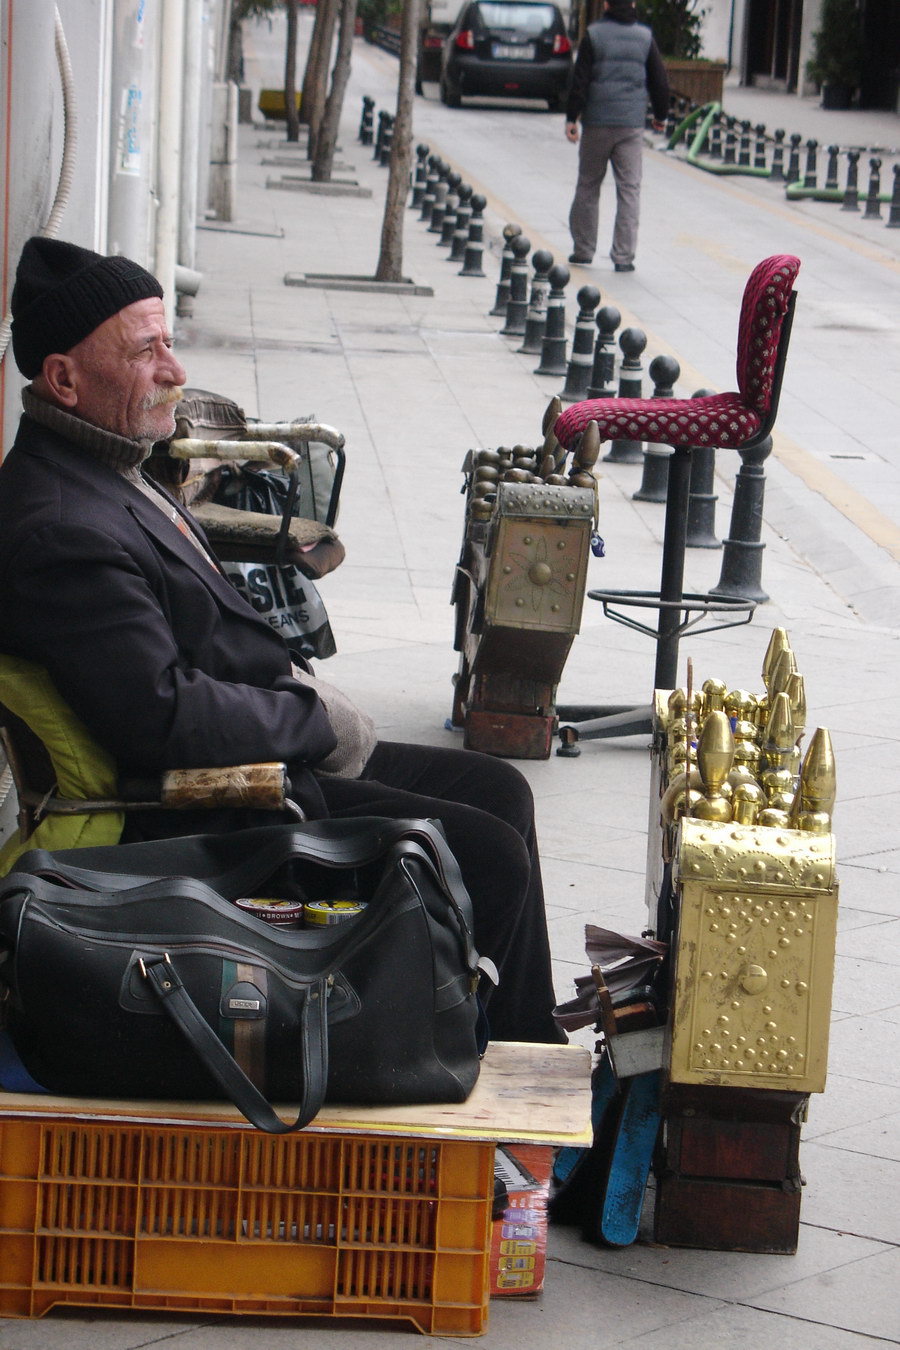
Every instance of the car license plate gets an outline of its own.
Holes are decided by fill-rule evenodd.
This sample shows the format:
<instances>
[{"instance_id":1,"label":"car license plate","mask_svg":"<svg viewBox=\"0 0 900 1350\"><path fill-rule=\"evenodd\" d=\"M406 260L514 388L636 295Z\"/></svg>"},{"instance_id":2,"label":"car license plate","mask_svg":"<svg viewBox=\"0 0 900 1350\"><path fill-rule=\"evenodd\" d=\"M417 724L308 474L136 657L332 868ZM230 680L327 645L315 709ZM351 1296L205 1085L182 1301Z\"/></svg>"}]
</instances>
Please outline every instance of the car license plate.
<instances>
[{"instance_id":1,"label":"car license plate","mask_svg":"<svg viewBox=\"0 0 900 1350\"><path fill-rule=\"evenodd\" d=\"M495 43L492 50L494 59L501 60L529 61L534 59L535 51L534 43L518 46L499 44Z\"/></svg>"}]
</instances>

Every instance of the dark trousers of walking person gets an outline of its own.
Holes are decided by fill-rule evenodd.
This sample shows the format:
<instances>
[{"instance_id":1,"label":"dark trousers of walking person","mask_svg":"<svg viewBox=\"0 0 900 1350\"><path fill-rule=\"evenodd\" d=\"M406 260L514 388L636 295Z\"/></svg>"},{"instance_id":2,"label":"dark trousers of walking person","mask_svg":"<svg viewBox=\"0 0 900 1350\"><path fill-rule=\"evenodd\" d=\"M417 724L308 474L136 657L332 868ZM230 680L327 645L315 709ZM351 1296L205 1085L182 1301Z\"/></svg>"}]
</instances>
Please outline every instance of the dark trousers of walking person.
<instances>
[{"instance_id":1,"label":"dark trousers of walking person","mask_svg":"<svg viewBox=\"0 0 900 1350\"><path fill-rule=\"evenodd\" d=\"M643 139L643 127L582 126L579 144L579 174L569 218L574 254L581 258L592 258L597 248L600 192L608 166L612 165L617 197L617 208L610 256L614 264L628 264L633 262L636 251L639 218Z\"/></svg>"}]
</instances>

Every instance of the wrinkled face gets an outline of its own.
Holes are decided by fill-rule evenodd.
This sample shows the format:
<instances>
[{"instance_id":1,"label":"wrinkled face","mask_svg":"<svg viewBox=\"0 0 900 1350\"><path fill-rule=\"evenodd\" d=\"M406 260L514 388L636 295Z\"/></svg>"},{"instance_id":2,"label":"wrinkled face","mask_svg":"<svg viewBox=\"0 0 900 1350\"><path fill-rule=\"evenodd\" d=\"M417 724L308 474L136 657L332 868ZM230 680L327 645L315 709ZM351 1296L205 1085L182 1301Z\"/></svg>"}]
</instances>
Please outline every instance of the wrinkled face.
<instances>
[{"instance_id":1,"label":"wrinkled face","mask_svg":"<svg viewBox=\"0 0 900 1350\"><path fill-rule=\"evenodd\" d=\"M74 396L71 411L94 425L133 440L160 440L171 436L175 428L174 408L187 375L173 352L162 300L152 297L135 302L108 319L67 353Z\"/></svg>"}]
</instances>

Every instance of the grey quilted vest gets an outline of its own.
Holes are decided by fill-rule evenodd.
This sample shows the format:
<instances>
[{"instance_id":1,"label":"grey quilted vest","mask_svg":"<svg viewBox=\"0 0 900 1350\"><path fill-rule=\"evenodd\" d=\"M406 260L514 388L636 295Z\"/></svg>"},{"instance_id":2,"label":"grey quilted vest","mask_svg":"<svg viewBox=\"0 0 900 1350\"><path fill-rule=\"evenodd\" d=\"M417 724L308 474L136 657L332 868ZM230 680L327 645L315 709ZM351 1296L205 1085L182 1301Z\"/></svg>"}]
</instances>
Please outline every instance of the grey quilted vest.
<instances>
[{"instance_id":1,"label":"grey quilted vest","mask_svg":"<svg viewBox=\"0 0 900 1350\"><path fill-rule=\"evenodd\" d=\"M644 125L647 106L646 63L652 40L651 29L638 23L623 24L610 19L601 19L587 29L595 57L586 105L582 115L583 125L637 127Z\"/></svg>"}]
</instances>

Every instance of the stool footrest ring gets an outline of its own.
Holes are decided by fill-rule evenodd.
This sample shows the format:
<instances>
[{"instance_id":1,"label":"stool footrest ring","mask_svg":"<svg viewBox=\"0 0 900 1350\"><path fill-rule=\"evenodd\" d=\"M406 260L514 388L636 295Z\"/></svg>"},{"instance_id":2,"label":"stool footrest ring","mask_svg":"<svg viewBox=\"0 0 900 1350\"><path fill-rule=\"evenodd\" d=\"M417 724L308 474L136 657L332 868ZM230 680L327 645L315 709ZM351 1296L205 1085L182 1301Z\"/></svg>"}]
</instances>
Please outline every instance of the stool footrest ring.
<instances>
[{"instance_id":1,"label":"stool footrest ring","mask_svg":"<svg viewBox=\"0 0 900 1350\"><path fill-rule=\"evenodd\" d=\"M680 600L662 600L659 592L628 590L594 590L587 591L588 598L602 602L605 616L622 625L655 638L659 635L657 630L626 614L620 613L614 606L649 609L657 611L680 611L685 616L675 631L679 634L691 628L695 635L750 623L758 602L754 599L718 597L702 593L685 593ZM703 628L695 627L708 615L719 615L731 622L714 622Z\"/></svg>"}]
</instances>

